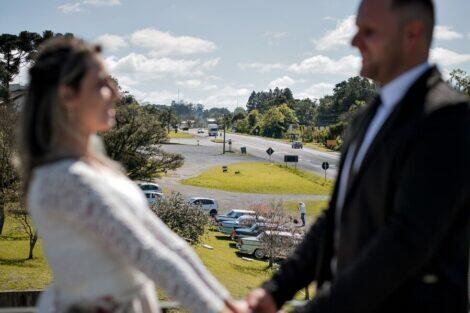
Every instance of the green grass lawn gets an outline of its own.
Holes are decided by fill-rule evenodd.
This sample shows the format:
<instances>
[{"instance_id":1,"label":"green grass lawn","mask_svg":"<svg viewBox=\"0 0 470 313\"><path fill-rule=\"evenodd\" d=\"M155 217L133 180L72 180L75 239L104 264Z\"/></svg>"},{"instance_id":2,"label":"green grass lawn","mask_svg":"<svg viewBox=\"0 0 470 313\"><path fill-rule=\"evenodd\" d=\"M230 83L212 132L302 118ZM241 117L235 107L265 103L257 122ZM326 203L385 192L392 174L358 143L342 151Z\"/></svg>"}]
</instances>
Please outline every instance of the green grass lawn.
<instances>
[{"instance_id":1,"label":"green grass lawn","mask_svg":"<svg viewBox=\"0 0 470 313\"><path fill-rule=\"evenodd\" d=\"M42 245L42 241L38 240L33 252L35 259L27 260L29 249L29 240L21 231L20 226L15 220L7 216L3 234L0 238L0 290L25 290L42 289L48 285L52 279L52 274L43 254Z\"/></svg>"},{"instance_id":2,"label":"green grass lawn","mask_svg":"<svg viewBox=\"0 0 470 313\"><path fill-rule=\"evenodd\" d=\"M206 171L195 177L187 179L182 181L183 184L222 190L252 193L285 194L308 194L329 195L332 189L332 181L327 179L326 183L323 177L305 171L299 170L289 167L287 169L284 165L269 163L238 163L228 165L228 172L222 172L221 166L214 167ZM234 173L239 170L239 174Z\"/></svg>"},{"instance_id":3,"label":"green grass lawn","mask_svg":"<svg viewBox=\"0 0 470 313\"><path fill-rule=\"evenodd\" d=\"M168 137L171 139L189 139L194 138L194 135L186 132L177 131L179 132L175 133L174 131L170 131L168 134Z\"/></svg>"},{"instance_id":4,"label":"green grass lawn","mask_svg":"<svg viewBox=\"0 0 470 313\"><path fill-rule=\"evenodd\" d=\"M303 143L304 147L313 149L326 152L337 152L337 151L330 149L319 143L313 142L309 142L311 143Z\"/></svg>"},{"instance_id":5,"label":"green grass lawn","mask_svg":"<svg viewBox=\"0 0 470 313\"><path fill-rule=\"evenodd\" d=\"M305 203L306 207L306 219L309 221L316 218L323 210L327 208L328 204L328 202L326 201L312 200L308 200L304 201L301 201ZM285 201L284 203L284 207L286 211L293 215L296 215L300 217L300 214L298 210L298 202L300 201Z\"/></svg>"},{"instance_id":6,"label":"green grass lawn","mask_svg":"<svg viewBox=\"0 0 470 313\"><path fill-rule=\"evenodd\" d=\"M244 296L252 289L258 286L272 274L272 270L266 270L267 262L255 260L251 261L247 261L238 256L235 252L237 251L233 241L229 240L227 236L215 231L208 231L201 242L215 248L212 250L199 246L195 247L196 252L209 270L230 292L236 299Z\"/></svg>"},{"instance_id":7,"label":"green grass lawn","mask_svg":"<svg viewBox=\"0 0 470 313\"><path fill-rule=\"evenodd\" d=\"M211 139L210 141L216 143L223 143L224 142L223 138L213 138L215 139Z\"/></svg>"},{"instance_id":8,"label":"green grass lawn","mask_svg":"<svg viewBox=\"0 0 470 313\"><path fill-rule=\"evenodd\" d=\"M256 260L246 261L236 254L236 249L233 242L219 232L208 230L201 242L215 248L211 250L200 245L193 248L210 272L227 288L234 298L243 298L249 291L258 286L272 275L274 269L266 269L268 262ZM26 260L28 252L28 242L18 230L17 225L12 219L7 219L4 235L0 237L0 290L21 290L44 289L52 280L52 274L43 254L41 240L39 240L34 251L36 257L32 260ZM162 300L166 300L164 293L160 291L158 297ZM300 291L295 298L303 299L303 291ZM309 295L313 295L314 291L313 286ZM309 208L309 202L306 202L307 208Z\"/></svg>"}]
</instances>

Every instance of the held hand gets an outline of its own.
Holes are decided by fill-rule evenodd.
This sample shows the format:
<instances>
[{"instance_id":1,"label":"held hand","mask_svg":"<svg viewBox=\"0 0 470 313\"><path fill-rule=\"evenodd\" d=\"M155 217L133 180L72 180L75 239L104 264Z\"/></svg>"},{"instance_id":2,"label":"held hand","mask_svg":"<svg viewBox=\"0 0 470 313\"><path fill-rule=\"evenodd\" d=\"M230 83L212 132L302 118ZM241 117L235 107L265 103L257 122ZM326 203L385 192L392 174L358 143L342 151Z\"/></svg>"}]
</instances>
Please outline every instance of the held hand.
<instances>
[{"instance_id":1,"label":"held hand","mask_svg":"<svg viewBox=\"0 0 470 313\"><path fill-rule=\"evenodd\" d=\"M255 313L276 313L277 311L276 305L274 300L270 293L265 290L261 288L257 288L247 295L246 300L250 309Z\"/></svg>"},{"instance_id":2,"label":"held hand","mask_svg":"<svg viewBox=\"0 0 470 313\"><path fill-rule=\"evenodd\" d=\"M225 300L225 306L221 312L222 313L251 313L251 311L248 307L248 304L244 301L236 301L232 299L227 299L229 300Z\"/></svg>"}]
</instances>

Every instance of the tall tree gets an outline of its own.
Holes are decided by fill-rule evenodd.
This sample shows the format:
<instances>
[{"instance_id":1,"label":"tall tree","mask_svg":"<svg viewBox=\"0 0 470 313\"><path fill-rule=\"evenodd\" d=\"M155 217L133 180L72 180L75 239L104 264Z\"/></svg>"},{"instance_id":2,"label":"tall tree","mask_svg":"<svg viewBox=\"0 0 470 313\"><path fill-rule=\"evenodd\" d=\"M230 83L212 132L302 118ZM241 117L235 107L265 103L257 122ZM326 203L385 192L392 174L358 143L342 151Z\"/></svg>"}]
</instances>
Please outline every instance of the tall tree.
<instances>
[{"instance_id":1,"label":"tall tree","mask_svg":"<svg viewBox=\"0 0 470 313\"><path fill-rule=\"evenodd\" d=\"M1 34L0 37L0 174L0 234L2 234L5 216L5 205L9 202L18 202L20 197L20 187L19 178L11 162L13 155L15 139L14 136L18 118L18 108L13 107L13 102L10 95L10 84L19 72L21 67L33 61L39 47L40 43L55 35L50 31L45 31L42 36L40 34L24 31L17 35L9 34Z\"/></svg>"}]
</instances>

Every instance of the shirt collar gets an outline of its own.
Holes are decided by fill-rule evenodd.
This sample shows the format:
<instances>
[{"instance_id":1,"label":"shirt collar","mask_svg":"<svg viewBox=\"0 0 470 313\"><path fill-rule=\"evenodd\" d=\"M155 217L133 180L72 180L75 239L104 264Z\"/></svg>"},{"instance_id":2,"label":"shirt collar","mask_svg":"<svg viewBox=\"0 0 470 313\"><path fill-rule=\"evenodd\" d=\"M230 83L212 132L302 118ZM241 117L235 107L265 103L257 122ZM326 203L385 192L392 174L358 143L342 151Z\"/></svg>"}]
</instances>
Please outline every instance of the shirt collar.
<instances>
[{"instance_id":1,"label":"shirt collar","mask_svg":"<svg viewBox=\"0 0 470 313\"><path fill-rule=\"evenodd\" d=\"M416 66L404 73L399 76L390 82L379 89L379 91L383 106L387 108L387 109L391 109L403 98L405 94L411 86L426 70L430 68L430 64L426 61L426 62Z\"/></svg>"}]
</instances>

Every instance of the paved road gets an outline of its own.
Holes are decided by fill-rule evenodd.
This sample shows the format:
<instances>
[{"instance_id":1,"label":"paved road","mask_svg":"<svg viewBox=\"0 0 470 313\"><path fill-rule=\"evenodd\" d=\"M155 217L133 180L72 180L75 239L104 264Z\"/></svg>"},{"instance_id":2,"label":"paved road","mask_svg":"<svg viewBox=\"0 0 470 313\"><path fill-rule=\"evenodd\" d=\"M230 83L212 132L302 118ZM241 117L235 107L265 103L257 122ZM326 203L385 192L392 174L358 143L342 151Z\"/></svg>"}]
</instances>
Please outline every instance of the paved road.
<instances>
[{"instance_id":1,"label":"paved road","mask_svg":"<svg viewBox=\"0 0 470 313\"><path fill-rule=\"evenodd\" d=\"M291 144L263 138L237 134L226 134L226 140L231 139L232 141L232 149L235 151L240 151L240 147L246 147L248 154L262 159L269 160L269 156L265 151L270 147L275 151L271 157L275 162L283 162L284 159L284 155L299 155L299 160L298 167L307 170L312 171L320 175L324 176L324 171L321 167L321 164L326 161L329 163L330 167L327 172L327 177L332 178L336 178L339 159L339 153L333 152L324 152L308 148L300 149L292 149ZM198 135L193 128L190 132L193 133L200 142L210 142L207 133ZM220 150L223 150L220 143ZM228 145L225 146L228 150Z\"/></svg>"},{"instance_id":2,"label":"paved road","mask_svg":"<svg viewBox=\"0 0 470 313\"><path fill-rule=\"evenodd\" d=\"M330 196L318 195L284 195L262 194L256 194L233 192L183 185L179 181L186 178L192 177L202 172L211 167L219 165L230 165L231 163L246 162L265 162L265 159L250 155L241 155L238 153L228 153L224 155L221 154L221 144L216 144L206 139L198 137L194 139L171 139L172 144L163 145L162 147L165 151L169 152L182 154L185 158L184 165L169 175L161 178L156 181L166 190L177 191L187 198L195 196L205 196L217 199L223 212L227 209L245 209L255 204L264 203L266 204L273 200L295 201L306 200L328 200Z\"/></svg>"}]
</instances>

